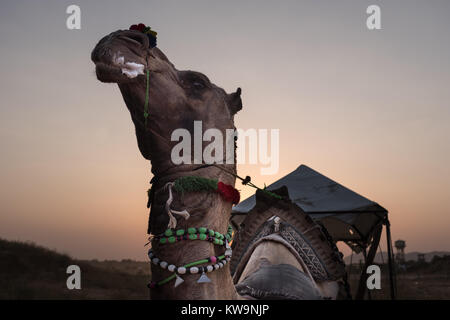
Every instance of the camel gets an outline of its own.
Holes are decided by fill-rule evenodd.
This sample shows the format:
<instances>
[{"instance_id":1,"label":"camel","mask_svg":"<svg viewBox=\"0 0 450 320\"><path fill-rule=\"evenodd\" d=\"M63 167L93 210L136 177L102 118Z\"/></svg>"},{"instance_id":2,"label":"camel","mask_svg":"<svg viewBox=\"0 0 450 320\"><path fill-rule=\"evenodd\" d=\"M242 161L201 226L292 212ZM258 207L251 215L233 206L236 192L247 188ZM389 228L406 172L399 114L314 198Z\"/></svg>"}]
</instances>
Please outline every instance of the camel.
<instances>
[{"instance_id":1,"label":"camel","mask_svg":"<svg viewBox=\"0 0 450 320\"><path fill-rule=\"evenodd\" d=\"M216 181L232 191L235 184L236 164L226 162L209 165L196 162L193 154L191 163L175 164L171 160L171 152L178 141L172 141L171 136L175 129L182 128L194 135L194 121L202 121L203 130L216 129L221 131L225 140L227 130L235 130L234 115L242 109L241 88L230 94L214 84L203 73L177 70L162 51L155 46L151 46L147 35L137 30L119 30L102 38L92 51L91 58L95 65L97 80L107 83L117 83L134 124L138 147L143 157L151 161L152 187L149 193L149 205L151 209L147 233L158 236L152 238L150 252L152 280L150 287L150 299L249 299L271 297L275 293L257 296L266 289L260 287L261 277L271 278L269 282L274 285L274 274L285 273L284 281L305 286L301 295L288 293L280 298L306 298L337 297L336 277L329 281L332 285L318 286L305 265L300 264L301 257L292 256L292 246L282 241L265 241L253 246L251 257L242 258L246 252L242 242L238 250L240 262L239 276L232 277L229 264L239 265L237 261L230 261L231 249L223 235L227 234L233 203L217 192L206 192L202 190L176 191L177 181L187 181L192 176L205 181ZM216 231L213 237L207 236L207 241L190 241L191 234L187 235L189 228L196 228L193 237L200 239L202 230ZM251 242L252 237L242 226L242 230L236 230L237 240L233 243L234 249L239 239ZM170 244L161 242L168 230L185 230L184 235L167 235L166 240L172 236ZM183 267L194 261L200 261L208 257L204 265L196 267ZM273 217L270 213L258 226L267 223L273 225ZM177 277L163 284L157 280L166 279L171 275ZM290 214L280 214L284 222L290 220ZM225 160L225 147L222 154L214 155ZM290 281L299 274L303 274L298 281ZM202 152L208 144L203 141ZM270 269L270 265L276 265L278 269ZM224 257L221 261L216 261L219 256ZM231 141L222 141L226 146ZM252 229L253 234L260 232Z\"/></svg>"}]
</instances>

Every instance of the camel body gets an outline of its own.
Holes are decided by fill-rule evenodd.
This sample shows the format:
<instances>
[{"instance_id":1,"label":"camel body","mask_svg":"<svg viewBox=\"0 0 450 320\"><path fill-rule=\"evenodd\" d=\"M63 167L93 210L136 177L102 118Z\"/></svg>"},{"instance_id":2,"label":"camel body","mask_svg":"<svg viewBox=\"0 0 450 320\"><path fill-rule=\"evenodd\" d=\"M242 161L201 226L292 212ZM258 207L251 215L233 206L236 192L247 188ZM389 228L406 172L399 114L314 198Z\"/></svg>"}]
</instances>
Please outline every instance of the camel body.
<instances>
[{"instance_id":1,"label":"camel body","mask_svg":"<svg viewBox=\"0 0 450 320\"><path fill-rule=\"evenodd\" d=\"M234 115L242 109L241 90L228 94L221 88L215 85L204 75L198 72L177 70L161 50L156 47L150 48L148 36L137 30L119 30L102 38L92 52L91 58L95 65L98 80L109 83L117 83L135 126L138 147L144 158L151 161L153 177L150 196L151 208L148 229L149 234L162 234L170 221L167 212L167 201L170 196L167 185L181 177L192 176L214 179L229 185L235 186L236 163L207 166L192 159L188 164L177 165L171 161L172 151L177 142L171 139L172 131L182 128L194 135L194 122L201 121L204 130L219 129L225 140L230 130L235 130ZM265 220L255 219L250 215L246 219L254 227L240 226L233 244L237 255L221 269L207 274L211 283L197 283L199 274L183 274L184 282L177 288L170 282L151 290L151 299L223 299L292 298L296 299L337 298L340 286L338 277L344 274L337 271L327 279L315 279L296 244L275 229L259 238L259 243L255 241L265 224L272 226L275 220L284 228L294 225L301 229L295 210L289 206L283 209L278 208L276 214L266 213ZM231 203L224 200L217 192L200 192L174 193L170 205L173 210L189 212L189 218L176 217L177 228L205 227L225 234L231 217ZM181 266L206 257L221 255L223 250L206 241L178 241L169 245L162 245L154 239L151 244L153 251L159 259ZM305 290L298 292L295 288L288 292L278 292L274 284L284 282L297 284ZM152 279L163 279L172 273L156 264L152 264ZM329 246L319 258L329 258L336 249ZM221 154L214 154L216 158L226 159L226 147ZM201 151L206 148L207 142L202 140ZM236 269L232 278L230 265ZM223 141L223 145L228 145L230 141ZM266 212L274 209L265 207ZM320 244L325 248L329 243Z\"/></svg>"}]
</instances>

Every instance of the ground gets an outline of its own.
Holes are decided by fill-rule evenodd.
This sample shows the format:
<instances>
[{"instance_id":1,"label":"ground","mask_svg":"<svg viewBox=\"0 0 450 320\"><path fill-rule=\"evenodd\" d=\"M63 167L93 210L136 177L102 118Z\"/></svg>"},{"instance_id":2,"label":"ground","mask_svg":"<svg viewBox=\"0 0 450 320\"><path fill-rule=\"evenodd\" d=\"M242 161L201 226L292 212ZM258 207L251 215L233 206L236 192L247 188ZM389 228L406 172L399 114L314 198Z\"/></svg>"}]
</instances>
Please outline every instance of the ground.
<instances>
[{"instance_id":1,"label":"ground","mask_svg":"<svg viewBox=\"0 0 450 320\"><path fill-rule=\"evenodd\" d=\"M146 285L149 281L149 265L144 262L137 262L129 260L115 261L85 261L73 259L68 256L28 243L13 242L0 239L0 299L147 299L149 295ZM68 275L66 271L67 267L73 264L78 265L81 270L81 290L67 290L66 282Z\"/></svg>"},{"instance_id":2,"label":"ground","mask_svg":"<svg viewBox=\"0 0 450 320\"><path fill-rule=\"evenodd\" d=\"M406 265L406 271L398 271L397 276L397 297L402 300L407 299L423 300L436 299L450 299L450 256L439 257L435 256L430 262L423 262L409 261ZM388 269L386 265L381 266L382 273L381 290L370 290L370 297L375 300L384 299L390 299L390 290ZM353 295L355 295L360 274L360 267L354 264L350 269L347 265L347 270L351 270L349 277L349 281L351 289Z\"/></svg>"},{"instance_id":3,"label":"ground","mask_svg":"<svg viewBox=\"0 0 450 320\"><path fill-rule=\"evenodd\" d=\"M148 299L148 291L145 285L150 281L149 263L130 260L115 261L77 260L67 256L30 243L13 242L0 239L0 299ZM407 272L398 273L398 299L450 299L450 256L442 257L436 257L430 262L407 262ZM68 290L66 286L66 280L68 276L65 269L72 264L79 265L82 273L81 280L82 290ZM386 266L382 266L382 279L381 290L371 290L371 299L389 299L389 284ZM353 265L350 271L350 284L353 293L355 293L360 270L358 265Z\"/></svg>"}]
</instances>

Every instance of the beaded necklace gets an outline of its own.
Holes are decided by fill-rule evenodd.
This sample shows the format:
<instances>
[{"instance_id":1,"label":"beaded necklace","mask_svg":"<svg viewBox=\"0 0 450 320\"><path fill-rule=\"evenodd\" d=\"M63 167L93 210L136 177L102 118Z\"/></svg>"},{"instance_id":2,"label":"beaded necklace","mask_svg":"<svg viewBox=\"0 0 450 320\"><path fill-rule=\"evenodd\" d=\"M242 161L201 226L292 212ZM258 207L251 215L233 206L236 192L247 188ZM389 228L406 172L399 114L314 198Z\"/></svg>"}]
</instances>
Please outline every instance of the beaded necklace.
<instances>
[{"instance_id":1,"label":"beaded necklace","mask_svg":"<svg viewBox=\"0 0 450 320\"><path fill-rule=\"evenodd\" d=\"M173 243L184 240L200 240L212 242L216 245L226 245L226 242L231 240L233 230L231 226L228 226L228 230L226 236L220 233L211 229L204 227L196 228L180 229L176 230L168 229L163 233L159 235L154 236L153 239L157 240L161 244Z\"/></svg>"},{"instance_id":2,"label":"beaded necklace","mask_svg":"<svg viewBox=\"0 0 450 320\"><path fill-rule=\"evenodd\" d=\"M148 254L149 258L154 265L159 265L162 269L166 269L174 274L158 282L151 281L148 286L150 288L154 288L165 284L176 278L175 288L185 281L179 275L186 274L196 274L201 272L202 274L196 283L207 283L212 281L206 276L206 272L212 272L218 269L222 268L230 261L232 253L229 247L222 256L211 256L207 258L192 262L182 266L178 267L172 264L169 265L167 261L163 261L156 257L151 249L149 250ZM206 266L200 267L195 266L207 263L212 263Z\"/></svg>"}]
</instances>

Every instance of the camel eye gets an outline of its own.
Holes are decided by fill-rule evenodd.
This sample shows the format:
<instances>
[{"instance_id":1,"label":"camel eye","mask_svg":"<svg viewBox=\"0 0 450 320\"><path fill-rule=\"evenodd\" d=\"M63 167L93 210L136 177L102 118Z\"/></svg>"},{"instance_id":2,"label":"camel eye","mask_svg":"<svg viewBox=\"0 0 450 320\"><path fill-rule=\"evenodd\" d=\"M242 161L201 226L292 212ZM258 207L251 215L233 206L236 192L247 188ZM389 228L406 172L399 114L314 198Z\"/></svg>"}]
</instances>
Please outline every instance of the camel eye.
<instances>
[{"instance_id":1,"label":"camel eye","mask_svg":"<svg viewBox=\"0 0 450 320\"><path fill-rule=\"evenodd\" d=\"M196 81L194 83L193 81L192 87L193 85L194 89L199 89L197 90L205 88L205 86L202 82Z\"/></svg>"},{"instance_id":2,"label":"camel eye","mask_svg":"<svg viewBox=\"0 0 450 320\"><path fill-rule=\"evenodd\" d=\"M208 79L201 75L195 72L188 71L186 72L182 72L180 75L180 84L188 91L190 90L192 94L202 94L204 90L210 86L209 81Z\"/></svg>"}]
</instances>

